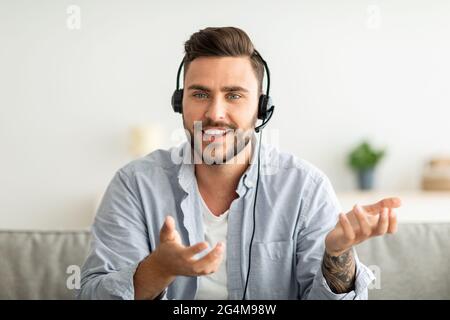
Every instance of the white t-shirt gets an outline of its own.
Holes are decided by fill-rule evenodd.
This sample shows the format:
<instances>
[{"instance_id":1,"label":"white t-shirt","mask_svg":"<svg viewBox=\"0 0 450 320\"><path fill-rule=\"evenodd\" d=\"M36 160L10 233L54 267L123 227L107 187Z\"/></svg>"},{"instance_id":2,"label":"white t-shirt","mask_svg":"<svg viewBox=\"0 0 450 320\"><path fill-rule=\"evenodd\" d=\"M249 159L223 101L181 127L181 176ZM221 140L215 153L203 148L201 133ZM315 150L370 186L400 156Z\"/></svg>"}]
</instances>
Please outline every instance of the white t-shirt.
<instances>
[{"instance_id":1,"label":"white t-shirt","mask_svg":"<svg viewBox=\"0 0 450 320\"><path fill-rule=\"evenodd\" d=\"M199 277L199 285L195 299L200 300L213 300L217 299L224 300L228 299L226 267L226 247L223 255L223 259L217 271L211 274ZM213 214L209 209L199 193L202 205L201 204L202 209L203 223L205 235L205 240L209 245L209 251L213 249L218 242L221 241L226 244L228 218L229 209L218 217Z\"/></svg>"}]
</instances>

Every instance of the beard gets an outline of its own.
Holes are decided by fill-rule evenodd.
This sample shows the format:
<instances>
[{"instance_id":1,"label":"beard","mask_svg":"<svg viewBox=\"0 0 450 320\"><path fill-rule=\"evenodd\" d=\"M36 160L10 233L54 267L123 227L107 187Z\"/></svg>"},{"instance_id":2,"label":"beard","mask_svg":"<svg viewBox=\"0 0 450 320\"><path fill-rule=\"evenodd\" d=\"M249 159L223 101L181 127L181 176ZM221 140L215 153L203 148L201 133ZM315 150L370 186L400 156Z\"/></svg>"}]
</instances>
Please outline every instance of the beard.
<instances>
[{"instance_id":1,"label":"beard","mask_svg":"<svg viewBox=\"0 0 450 320\"><path fill-rule=\"evenodd\" d=\"M208 165L221 165L226 164L245 163L246 159L244 150L247 150L247 147L252 140L254 128L244 129L237 128L237 126L232 124L216 123L207 120L204 124L199 121L194 122L194 129L192 130L188 129L183 119L184 126L190 142L194 155L194 163L204 163ZM229 129L230 131L223 135L221 141L211 141L208 143L204 143L202 127L221 127Z\"/></svg>"},{"instance_id":2,"label":"beard","mask_svg":"<svg viewBox=\"0 0 450 320\"><path fill-rule=\"evenodd\" d=\"M251 140L251 137L247 136L239 136L235 133L226 133L232 135L233 135L231 144L224 139L222 142L211 142L203 148L194 142L194 146L193 147L196 153L201 155L203 163L210 165L221 165L229 163L239 163L241 162L232 160L237 160L239 155L244 152L244 151Z\"/></svg>"}]
</instances>

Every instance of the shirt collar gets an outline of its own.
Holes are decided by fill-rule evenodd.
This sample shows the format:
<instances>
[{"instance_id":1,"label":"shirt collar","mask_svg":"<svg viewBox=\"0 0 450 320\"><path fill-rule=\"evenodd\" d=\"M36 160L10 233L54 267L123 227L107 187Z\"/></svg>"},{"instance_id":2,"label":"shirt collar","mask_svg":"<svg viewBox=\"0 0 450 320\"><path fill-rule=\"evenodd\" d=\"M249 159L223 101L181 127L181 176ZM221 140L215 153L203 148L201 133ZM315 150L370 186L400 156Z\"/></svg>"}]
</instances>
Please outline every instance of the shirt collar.
<instances>
[{"instance_id":1,"label":"shirt collar","mask_svg":"<svg viewBox=\"0 0 450 320\"><path fill-rule=\"evenodd\" d=\"M258 150L260 142L259 138L256 134L252 134L252 153L249 166L241 178L248 189L255 187L256 183L257 176L258 170Z\"/></svg>"},{"instance_id":2,"label":"shirt collar","mask_svg":"<svg viewBox=\"0 0 450 320\"><path fill-rule=\"evenodd\" d=\"M182 160L178 175L179 184L183 189L184 191L188 192L189 188L195 179L195 166L194 168L191 146L189 142L185 142L179 147L178 151L180 150L182 151L181 156Z\"/></svg>"}]
</instances>

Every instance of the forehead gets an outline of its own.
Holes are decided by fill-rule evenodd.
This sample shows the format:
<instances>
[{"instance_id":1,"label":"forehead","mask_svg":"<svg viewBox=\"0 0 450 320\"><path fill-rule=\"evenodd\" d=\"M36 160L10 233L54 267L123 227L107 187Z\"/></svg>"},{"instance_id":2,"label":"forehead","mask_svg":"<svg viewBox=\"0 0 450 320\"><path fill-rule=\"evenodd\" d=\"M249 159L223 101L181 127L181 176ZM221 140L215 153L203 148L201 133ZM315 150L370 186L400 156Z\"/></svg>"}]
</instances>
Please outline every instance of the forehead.
<instances>
[{"instance_id":1,"label":"forehead","mask_svg":"<svg viewBox=\"0 0 450 320\"><path fill-rule=\"evenodd\" d=\"M258 83L255 72L248 57L200 57L193 60L189 65L186 71L184 88L192 84L199 84L214 88L214 87L231 86L237 86L237 85L245 87L249 90L256 90Z\"/></svg>"}]
</instances>

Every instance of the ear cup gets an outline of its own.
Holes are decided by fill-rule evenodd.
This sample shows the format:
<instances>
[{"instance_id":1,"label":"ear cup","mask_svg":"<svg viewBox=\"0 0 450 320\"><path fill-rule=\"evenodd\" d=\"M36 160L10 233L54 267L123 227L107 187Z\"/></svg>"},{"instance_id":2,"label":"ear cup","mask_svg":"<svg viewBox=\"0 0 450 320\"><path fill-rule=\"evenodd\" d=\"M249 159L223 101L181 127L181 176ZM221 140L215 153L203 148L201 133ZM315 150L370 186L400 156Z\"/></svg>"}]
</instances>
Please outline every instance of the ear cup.
<instances>
[{"instance_id":1,"label":"ear cup","mask_svg":"<svg viewBox=\"0 0 450 320\"><path fill-rule=\"evenodd\" d=\"M267 95L263 94L261 94L259 99L258 110L258 119L263 120L264 120L267 118L268 114L268 109L270 109L273 105L273 103L271 97Z\"/></svg>"},{"instance_id":2,"label":"ear cup","mask_svg":"<svg viewBox=\"0 0 450 320\"><path fill-rule=\"evenodd\" d=\"M267 112L267 97L265 94L261 94L259 98L258 107L258 116L257 114L258 119L263 120L266 118Z\"/></svg>"},{"instance_id":3,"label":"ear cup","mask_svg":"<svg viewBox=\"0 0 450 320\"><path fill-rule=\"evenodd\" d=\"M179 90L175 90L172 96L172 98L171 102L173 110L177 113L181 113L183 112L182 107L183 93L183 89L177 89Z\"/></svg>"}]
</instances>

